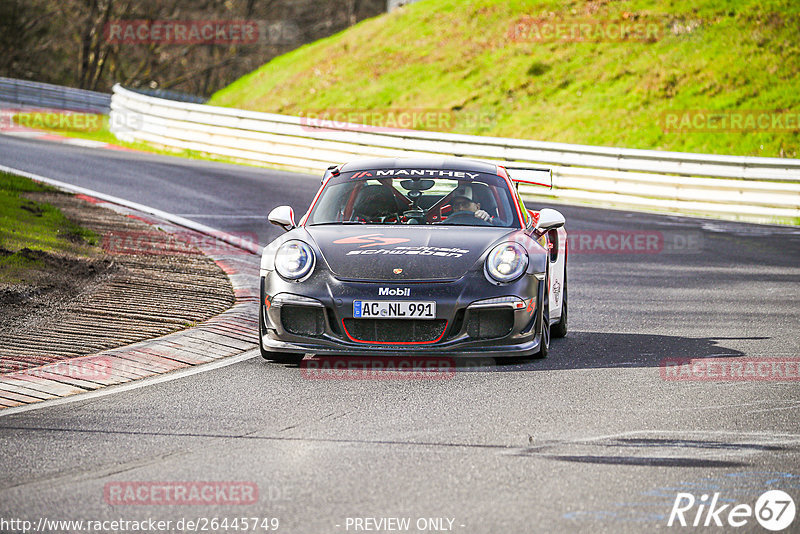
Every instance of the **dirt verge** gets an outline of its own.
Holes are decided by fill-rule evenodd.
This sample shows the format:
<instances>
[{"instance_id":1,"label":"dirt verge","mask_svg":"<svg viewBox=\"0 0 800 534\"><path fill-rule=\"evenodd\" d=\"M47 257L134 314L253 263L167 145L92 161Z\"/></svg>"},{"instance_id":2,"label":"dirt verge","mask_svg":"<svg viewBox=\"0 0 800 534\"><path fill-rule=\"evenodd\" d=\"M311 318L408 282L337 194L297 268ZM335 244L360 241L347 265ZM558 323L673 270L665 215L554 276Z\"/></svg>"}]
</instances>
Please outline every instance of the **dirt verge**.
<instances>
[{"instance_id":1,"label":"dirt verge","mask_svg":"<svg viewBox=\"0 0 800 534\"><path fill-rule=\"evenodd\" d=\"M0 287L0 372L13 372L69 358L86 355L155 337L195 325L228 309L234 303L234 293L230 281L219 266L190 243L175 240L158 229L142 221L93 204L83 199L63 193L26 193L28 199L51 204L59 209L72 221L95 232L103 240L94 257L80 258L25 249L16 253L43 266L22 283Z\"/></svg>"}]
</instances>

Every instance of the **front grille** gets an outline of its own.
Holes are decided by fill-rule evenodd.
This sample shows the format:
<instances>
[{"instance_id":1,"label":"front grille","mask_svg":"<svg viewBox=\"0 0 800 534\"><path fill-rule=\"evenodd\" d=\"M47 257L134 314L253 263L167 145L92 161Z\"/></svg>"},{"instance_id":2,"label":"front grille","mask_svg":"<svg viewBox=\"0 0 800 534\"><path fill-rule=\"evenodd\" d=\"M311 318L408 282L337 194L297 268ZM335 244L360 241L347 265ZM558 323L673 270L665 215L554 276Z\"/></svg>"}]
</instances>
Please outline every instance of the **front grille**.
<instances>
[{"instance_id":1,"label":"front grille","mask_svg":"<svg viewBox=\"0 0 800 534\"><path fill-rule=\"evenodd\" d=\"M504 308L500 309L484 309L470 310L468 314L467 325L467 332L469 336L474 339L489 339L503 337L509 334L514 324L514 313L513 309Z\"/></svg>"},{"instance_id":2,"label":"front grille","mask_svg":"<svg viewBox=\"0 0 800 534\"><path fill-rule=\"evenodd\" d=\"M324 309L319 307L288 305L281 306L281 322L285 331L298 336L314 337L323 335L325 331Z\"/></svg>"},{"instance_id":3,"label":"front grille","mask_svg":"<svg viewBox=\"0 0 800 534\"><path fill-rule=\"evenodd\" d=\"M447 325L447 321L438 319L430 320L408 319L351 319L344 319L344 326L350 338L355 341L370 343L433 343L441 338Z\"/></svg>"}]
</instances>

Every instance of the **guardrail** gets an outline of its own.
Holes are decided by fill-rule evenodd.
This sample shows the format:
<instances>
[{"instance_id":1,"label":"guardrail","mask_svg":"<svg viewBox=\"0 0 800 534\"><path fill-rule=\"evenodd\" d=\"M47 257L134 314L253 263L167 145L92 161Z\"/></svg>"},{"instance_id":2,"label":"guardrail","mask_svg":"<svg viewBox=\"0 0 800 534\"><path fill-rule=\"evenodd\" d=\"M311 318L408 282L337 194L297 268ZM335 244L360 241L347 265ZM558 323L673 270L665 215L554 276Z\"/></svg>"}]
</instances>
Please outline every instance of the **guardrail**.
<instances>
[{"instance_id":1,"label":"guardrail","mask_svg":"<svg viewBox=\"0 0 800 534\"><path fill-rule=\"evenodd\" d=\"M554 189L550 191L522 186L521 191L525 197L547 197L551 200L597 204L613 207L667 211L685 214L708 215L759 222L797 223L800 218L800 159L792 159L710 155L599 147L408 130L380 130L364 126L314 121L297 117L170 101L135 93L116 85L111 103L112 131L123 141L143 140L167 146L301 170L320 172L331 164L364 157L462 156L486 160L517 167L549 165L553 168Z\"/></svg>"},{"instance_id":2,"label":"guardrail","mask_svg":"<svg viewBox=\"0 0 800 534\"><path fill-rule=\"evenodd\" d=\"M22 107L65 110L105 114L110 112L111 94L78 89L43 83L0 77L0 105L12 105Z\"/></svg>"},{"instance_id":3,"label":"guardrail","mask_svg":"<svg viewBox=\"0 0 800 534\"><path fill-rule=\"evenodd\" d=\"M158 98L182 102L201 104L205 104L208 100L208 98L182 92L162 89L138 88L128 88L128 90L141 94Z\"/></svg>"}]
</instances>

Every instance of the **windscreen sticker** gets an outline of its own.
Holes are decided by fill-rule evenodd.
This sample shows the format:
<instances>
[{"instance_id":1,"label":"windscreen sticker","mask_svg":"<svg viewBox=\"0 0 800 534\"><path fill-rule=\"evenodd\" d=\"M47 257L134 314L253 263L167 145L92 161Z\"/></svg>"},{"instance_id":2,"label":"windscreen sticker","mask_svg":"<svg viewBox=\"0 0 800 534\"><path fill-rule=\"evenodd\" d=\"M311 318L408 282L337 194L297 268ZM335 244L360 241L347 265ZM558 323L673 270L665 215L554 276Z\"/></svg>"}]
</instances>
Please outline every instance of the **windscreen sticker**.
<instances>
[{"instance_id":1,"label":"windscreen sticker","mask_svg":"<svg viewBox=\"0 0 800 534\"><path fill-rule=\"evenodd\" d=\"M357 172L349 178L356 179L372 177L412 176L445 177L468 179L472 180L477 179L480 175L476 173L457 171L423 169L424 170L391 169L393 170L382 170L370 171L365 171Z\"/></svg>"}]
</instances>

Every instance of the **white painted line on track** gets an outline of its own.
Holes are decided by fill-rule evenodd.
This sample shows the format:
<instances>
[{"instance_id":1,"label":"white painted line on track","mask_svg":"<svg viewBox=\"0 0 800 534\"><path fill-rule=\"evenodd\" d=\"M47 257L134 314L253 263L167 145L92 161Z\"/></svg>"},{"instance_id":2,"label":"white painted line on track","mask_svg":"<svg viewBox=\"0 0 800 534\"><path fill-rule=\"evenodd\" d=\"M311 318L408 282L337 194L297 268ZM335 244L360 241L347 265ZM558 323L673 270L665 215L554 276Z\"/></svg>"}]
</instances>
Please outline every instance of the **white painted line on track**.
<instances>
[{"instance_id":1,"label":"white painted line on track","mask_svg":"<svg viewBox=\"0 0 800 534\"><path fill-rule=\"evenodd\" d=\"M55 399L35 403L22 406L6 408L0 411L0 417L69 403L83 401L166 382L217 369L248 360L260 355L259 349L252 349L241 354L227 358L174 371L164 374L160 374L150 377L135 380L122 384L109 386L95 390Z\"/></svg>"},{"instance_id":2,"label":"white painted line on track","mask_svg":"<svg viewBox=\"0 0 800 534\"><path fill-rule=\"evenodd\" d=\"M109 143L99 141L89 140L77 138L69 139L63 143L78 146L92 148L100 148L105 147Z\"/></svg>"},{"instance_id":3,"label":"white painted line on track","mask_svg":"<svg viewBox=\"0 0 800 534\"><path fill-rule=\"evenodd\" d=\"M13 137L28 138L34 138L42 135L42 133L37 131L3 131L0 135L5 135Z\"/></svg>"}]
</instances>

